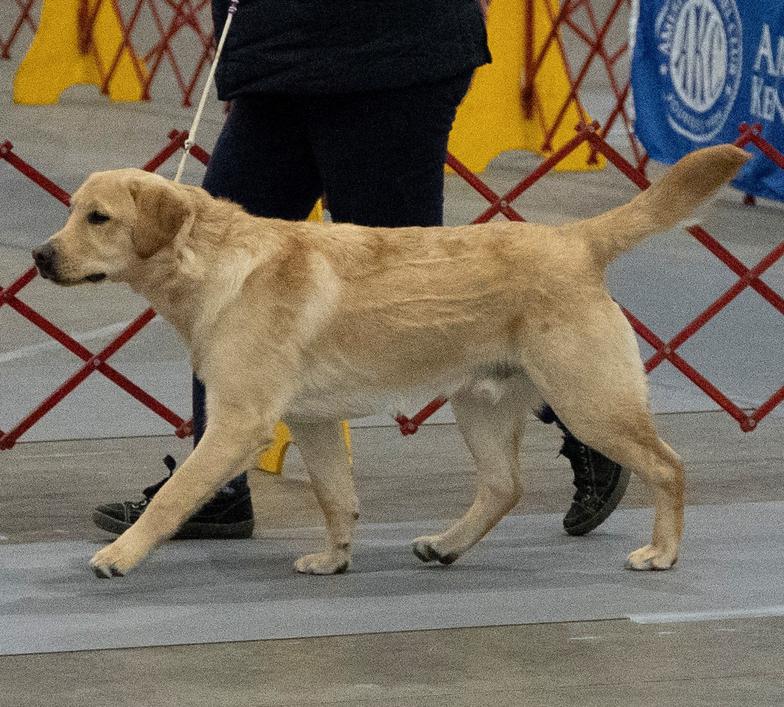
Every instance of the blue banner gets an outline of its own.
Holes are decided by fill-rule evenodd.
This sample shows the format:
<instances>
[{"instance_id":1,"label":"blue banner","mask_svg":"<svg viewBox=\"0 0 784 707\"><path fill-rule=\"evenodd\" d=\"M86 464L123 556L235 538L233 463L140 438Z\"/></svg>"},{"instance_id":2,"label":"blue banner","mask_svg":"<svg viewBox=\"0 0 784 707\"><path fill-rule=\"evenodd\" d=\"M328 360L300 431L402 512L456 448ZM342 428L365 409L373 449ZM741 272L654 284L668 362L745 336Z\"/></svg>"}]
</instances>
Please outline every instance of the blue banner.
<instances>
[{"instance_id":1,"label":"blue banner","mask_svg":"<svg viewBox=\"0 0 784 707\"><path fill-rule=\"evenodd\" d=\"M639 0L639 13L633 39L632 81L638 137L653 159L671 163L695 148L737 140L739 125L744 122L762 124L762 137L784 153L784 2L780 0ZM734 184L748 193L784 201L784 172L760 155L746 165Z\"/></svg>"}]
</instances>

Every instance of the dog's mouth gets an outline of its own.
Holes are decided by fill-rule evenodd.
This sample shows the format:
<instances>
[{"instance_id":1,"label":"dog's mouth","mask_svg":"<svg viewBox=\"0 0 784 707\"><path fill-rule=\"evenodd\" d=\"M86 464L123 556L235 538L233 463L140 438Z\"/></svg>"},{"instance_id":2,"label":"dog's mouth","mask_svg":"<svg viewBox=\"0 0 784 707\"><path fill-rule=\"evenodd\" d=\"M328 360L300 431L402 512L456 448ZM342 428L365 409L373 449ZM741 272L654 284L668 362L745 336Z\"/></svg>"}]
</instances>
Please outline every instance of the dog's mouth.
<instances>
[{"instance_id":1,"label":"dog's mouth","mask_svg":"<svg viewBox=\"0 0 784 707\"><path fill-rule=\"evenodd\" d=\"M32 250L32 257L39 274L43 278L63 286L81 284L87 282L96 283L106 278L106 273L100 272L94 272L80 278L69 277L63 272L68 269L56 247L48 242L39 247Z\"/></svg>"},{"instance_id":2,"label":"dog's mouth","mask_svg":"<svg viewBox=\"0 0 784 707\"><path fill-rule=\"evenodd\" d=\"M83 278L76 280L71 280L59 277L56 273L46 268L43 268L39 266L38 271L41 277L61 286L72 286L87 283L96 283L102 281L107 277L105 273L96 273L88 275Z\"/></svg>"}]
</instances>

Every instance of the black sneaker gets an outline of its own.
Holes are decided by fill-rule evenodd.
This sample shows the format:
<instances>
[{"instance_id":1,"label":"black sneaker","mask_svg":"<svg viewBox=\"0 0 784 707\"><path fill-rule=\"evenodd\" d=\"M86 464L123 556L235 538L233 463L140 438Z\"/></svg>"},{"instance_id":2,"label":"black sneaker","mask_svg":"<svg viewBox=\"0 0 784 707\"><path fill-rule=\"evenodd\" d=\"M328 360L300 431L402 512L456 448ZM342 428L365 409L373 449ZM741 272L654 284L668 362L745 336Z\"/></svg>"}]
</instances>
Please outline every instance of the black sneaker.
<instances>
[{"instance_id":1,"label":"black sneaker","mask_svg":"<svg viewBox=\"0 0 784 707\"><path fill-rule=\"evenodd\" d=\"M566 430L564 434L564 440L560 453L570 461L574 475L573 482L576 488L572 503L563 520L563 527L569 535L578 536L586 534L603 523L615 509L625 493L630 477L629 471L591 448L583 444Z\"/></svg>"},{"instance_id":2,"label":"black sneaker","mask_svg":"<svg viewBox=\"0 0 784 707\"><path fill-rule=\"evenodd\" d=\"M564 440L560 453L570 461L574 476L573 482L576 489L571 505L563 520L563 527L569 535L578 536L586 534L603 523L615 509L625 493L630 477L629 471L576 439L548 406L538 412L538 418L547 424L555 422L564 434Z\"/></svg>"},{"instance_id":3,"label":"black sneaker","mask_svg":"<svg viewBox=\"0 0 784 707\"><path fill-rule=\"evenodd\" d=\"M253 512L249 488L246 486L222 491L184 524L173 539L222 539L247 538L252 536L254 525ZM163 460L169 471L169 475L157 483L143 490L144 499L138 502L126 502L101 505L94 510L92 519L99 528L115 534L121 534L138 519L159 489L166 483L173 473L176 463L170 455Z\"/></svg>"}]
</instances>

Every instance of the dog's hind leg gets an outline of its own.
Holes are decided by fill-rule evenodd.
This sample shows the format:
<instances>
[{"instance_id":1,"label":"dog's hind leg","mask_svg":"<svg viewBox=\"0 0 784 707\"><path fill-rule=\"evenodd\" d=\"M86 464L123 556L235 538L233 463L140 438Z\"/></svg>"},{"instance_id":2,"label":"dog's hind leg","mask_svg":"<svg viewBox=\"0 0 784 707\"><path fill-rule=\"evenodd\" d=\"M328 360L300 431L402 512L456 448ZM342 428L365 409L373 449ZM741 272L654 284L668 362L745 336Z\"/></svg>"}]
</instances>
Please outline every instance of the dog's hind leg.
<instances>
[{"instance_id":1,"label":"dog's hind leg","mask_svg":"<svg viewBox=\"0 0 784 707\"><path fill-rule=\"evenodd\" d=\"M349 458L340 421L324 421L303 423L287 421L307 468L317 500L325 516L327 535L326 549L322 552L303 556L295 562L295 569L302 573L324 575L344 572L350 567L353 530L358 518L358 501L355 494Z\"/></svg>"},{"instance_id":2,"label":"dog's hind leg","mask_svg":"<svg viewBox=\"0 0 784 707\"><path fill-rule=\"evenodd\" d=\"M519 448L526 415L530 410L532 391L530 384L515 376L504 380L502 384L504 392L496 401L486 392L470 385L451 397L450 401L460 430L477 465L477 490L474 502L465 515L442 534L417 538L413 543L412 550L424 562L436 560L444 564L450 564L488 533L503 516L515 506L522 494L519 461Z\"/></svg>"},{"instance_id":3,"label":"dog's hind leg","mask_svg":"<svg viewBox=\"0 0 784 707\"><path fill-rule=\"evenodd\" d=\"M634 333L617 305L608 298L596 303L576 321L566 322L522 343L522 363L542 396L573 434L584 443L639 475L654 494L655 516L652 542L629 555L626 567L636 569L667 569L675 563L683 528L683 467L677 454L658 437L648 403L647 385Z\"/></svg>"},{"instance_id":4,"label":"dog's hind leg","mask_svg":"<svg viewBox=\"0 0 784 707\"><path fill-rule=\"evenodd\" d=\"M215 495L219 489L239 473L241 466L259 446L271 442L277 414L261 415L255 408L214 402L209 408L210 420L204 435L198 445L181 466L160 489L137 521L113 542L97 552L89 563L98 577L122 576L144 559L152 549L173 535L188 518Z\"/></svg>"}]
</instances>

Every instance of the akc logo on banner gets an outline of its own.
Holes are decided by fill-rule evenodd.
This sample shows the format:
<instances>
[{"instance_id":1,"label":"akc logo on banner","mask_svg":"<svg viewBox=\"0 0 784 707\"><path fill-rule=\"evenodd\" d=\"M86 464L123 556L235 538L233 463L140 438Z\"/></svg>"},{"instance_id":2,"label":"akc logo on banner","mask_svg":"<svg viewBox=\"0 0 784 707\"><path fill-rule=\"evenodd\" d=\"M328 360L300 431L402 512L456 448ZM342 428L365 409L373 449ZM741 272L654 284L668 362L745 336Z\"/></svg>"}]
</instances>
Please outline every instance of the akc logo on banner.
<instances>
[{"instance_id":1,"label":"akc logo on banner","mask_svg":"<svg viewBox=\"0 0 784 707\"><path fill-rule=\"evenodd\" d=\"M683 136L697 143L708 142L720 132L731 112L738 94L742 71L742 31L739 13L734 0L668 0L657 15L655 28L660 56L659 70L663 80L664 102L670 127Z\"/></svg>"},{"instance_id":2,"label":"akc logo on banner","mask_svg":"<svg viewBox=\"0 0 784 707\"><path fill-rule=\"evenodd\" d=\"M637 0L631 81L635 111L635 132L652 159L672 163L691 150L709 144L735 141L740 123L760 124L762 137L779 150L784 152L784 0ZM784 173L762 155L756 155L744 167L733 183L750 194L784 201Z\"/></svg>"}]
</instances>

